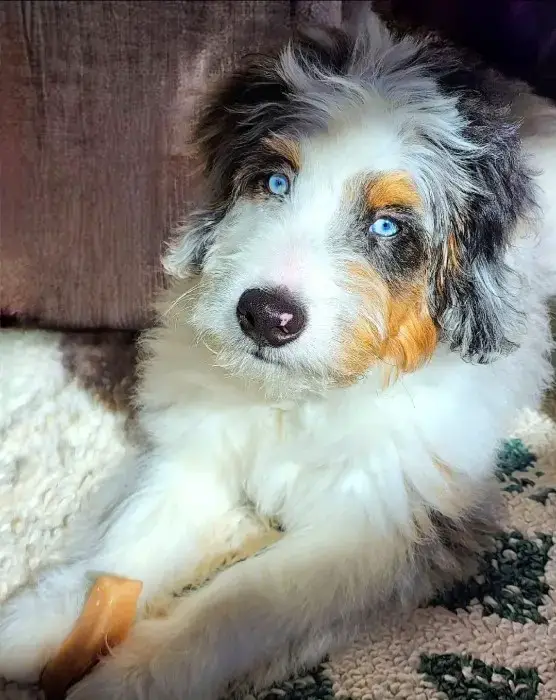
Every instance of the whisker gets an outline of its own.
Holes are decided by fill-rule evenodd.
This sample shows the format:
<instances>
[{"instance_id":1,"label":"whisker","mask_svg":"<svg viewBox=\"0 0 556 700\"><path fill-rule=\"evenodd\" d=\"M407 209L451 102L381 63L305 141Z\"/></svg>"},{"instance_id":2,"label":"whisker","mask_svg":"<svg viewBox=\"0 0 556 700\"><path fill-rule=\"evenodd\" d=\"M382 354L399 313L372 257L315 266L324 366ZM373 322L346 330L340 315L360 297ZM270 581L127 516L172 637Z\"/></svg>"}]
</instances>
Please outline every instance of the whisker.
<instances>
[{"instance_id":1,"label":"whisker","mask_svg":"<svg viewBox=\"0 0 556 700\"><path fill-rule=\"evenodd\" d=\"M212 348L210 346L204 336L201 336L199 340L210 353L216 356L219 354L219 351Z\"/></svg>"},{"instance_id":2,"label":"whisker","mask_svg":"<svg viewBox=\"0 0 556 700\"><path fill-rule=\"evenodd\" d=\"M163 315L167 315L180 303L200 287L200 283L198 283L192 287L184 292L174 300L170 306L164 311Z\"/></svg>"}]
</instances>

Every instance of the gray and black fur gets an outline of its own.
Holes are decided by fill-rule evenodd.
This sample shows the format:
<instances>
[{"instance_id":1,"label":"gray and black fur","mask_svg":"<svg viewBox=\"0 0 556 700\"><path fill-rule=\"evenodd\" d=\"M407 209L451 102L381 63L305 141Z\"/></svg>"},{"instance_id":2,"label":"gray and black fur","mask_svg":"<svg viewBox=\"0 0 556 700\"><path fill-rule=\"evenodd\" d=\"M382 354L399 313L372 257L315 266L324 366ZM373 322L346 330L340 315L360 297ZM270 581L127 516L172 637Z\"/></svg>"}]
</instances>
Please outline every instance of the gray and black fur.
<instances>
[{"instance_id":1,"label":"gray and black fur","mask_svg":"<svg viewBox=\"0 0 556 700\"><path fill-rule=\"evenodd\" d=\"M513 350L520 328L519 279L504 261L517 222L535 210L531 177L521 152L518 126L509 114L516 87L498 73L481 64L479 60L432 37L394 39L393 47L377 63L371 36L364 39L336 29L315 31L298 36L292 43L290 56L313 89L322 91L322 109L313 95L308 99L299 85L288 79L279 56L254 56L246 66L221 85L209 100L198 125L197 138L203 158L209 193L208 210L195 217L189 228L190 262L198 272L212 240L212 231L240 195L250 173L266 173L273 168L262 140L274 133L298 137L326 127L326 99L341 100L343 95L332 94L326 86L326 76L342 77L345 97L350 98L350 84L376 89L395 99L422 100L421 94L410 87L404 91L405 76L420 76L433 81L438 96L454 100L464 125L461 137L473 151L465 154L459 142L443 138L441 133L422 132L422 142L436 156L453 165L454 179L447 173L441 184L430 182L437 237L424 246L422 237L414 239L410 254L392 261L392 274L399 277L424 263L430 274L429 309L444 341L467 360L483 363ZM458 267L446 270L446 249L448 235L458 254Z\"/></svg>"}]
</instances>

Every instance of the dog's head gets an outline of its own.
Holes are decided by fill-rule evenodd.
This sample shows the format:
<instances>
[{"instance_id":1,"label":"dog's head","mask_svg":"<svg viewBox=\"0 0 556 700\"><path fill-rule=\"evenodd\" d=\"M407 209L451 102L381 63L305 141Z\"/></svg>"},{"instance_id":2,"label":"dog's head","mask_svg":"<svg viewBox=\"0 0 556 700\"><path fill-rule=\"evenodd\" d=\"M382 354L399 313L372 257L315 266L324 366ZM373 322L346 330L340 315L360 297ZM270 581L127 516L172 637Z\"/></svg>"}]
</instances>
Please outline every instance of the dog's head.
<instances>
[{"instance_id":1,"label":"dog's head","mask_svg":"<svg viewBox=\"0 0 556 700\"><path fill-rule=\"evenodd\" d=\"M515 281L503 258L517 223L531 205L530 178L522 161L516 127L507 121L504 100L493 77L463 63L458 53L431 41L395 37L373 17L353 36L340 31L319 31L295 40L277 57L261 57L223 84L207 106L198 130L211 200L205 210L193 216L169 251L165 264L172 276L188 278L193 288L183 314L231 372L262 379L268 384L319 386L350 383L378 367L396 373L413 371L432 356L439 341L471 361L485 362L513 349L519 315Z\"/></svg>"}]
</instances>

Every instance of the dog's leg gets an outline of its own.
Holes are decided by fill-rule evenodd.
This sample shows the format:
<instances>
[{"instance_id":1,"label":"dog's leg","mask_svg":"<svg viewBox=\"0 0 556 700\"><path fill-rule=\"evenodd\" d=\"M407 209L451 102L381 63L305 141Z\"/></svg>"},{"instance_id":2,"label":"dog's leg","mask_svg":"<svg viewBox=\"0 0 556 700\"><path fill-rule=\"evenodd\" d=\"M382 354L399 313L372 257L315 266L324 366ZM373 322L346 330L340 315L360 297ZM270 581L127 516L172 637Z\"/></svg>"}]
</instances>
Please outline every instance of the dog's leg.
<instances>
[{"instance_id":1,"label":"dog's leg","mask_svg":"<svg viewBox=\"0 0 556 700\"><path fill-rule=\"evenodd\" d=\"M247 677L254 681L259 670L270 665L280 674L286 675L292 668L291 649L306 645L312 638L323 640L341 617L352 616L389 595L394 580L404 565L408 541L397 533L379 533L361 519L353 520L353 505L346 504L346 510L298 531L286 532L283 538L257 556L246 560L225 571L203 589L183 600L168 620L140 622L128 640L70 694L71 700L137 700L141 698L179 698L183 700L215 700L231 681Z\"/></svg>"},{"instance_id":2,"label":"dog's leg","mask_svg":"<svg viewBox=\"0 0 556 700\"><path fill-rule=\"evenodd\" d=\"M213 548L220 552L228 542L230 547L237 546L242 530L249 529L246 516L236 505L236 495L229 491L224 481L205 464L186 469L183 463L151 456L140 471L140 477L125 497L101 517L96 527L80 545L69 563L46 570L33 585L18 592L0 607L0 675L15 680L35 680L47 659L53 654L68 634L79 615L92 582L101 572L141 580L143 584L142 604L194 568Z\"/></svg>"}]
</instances>

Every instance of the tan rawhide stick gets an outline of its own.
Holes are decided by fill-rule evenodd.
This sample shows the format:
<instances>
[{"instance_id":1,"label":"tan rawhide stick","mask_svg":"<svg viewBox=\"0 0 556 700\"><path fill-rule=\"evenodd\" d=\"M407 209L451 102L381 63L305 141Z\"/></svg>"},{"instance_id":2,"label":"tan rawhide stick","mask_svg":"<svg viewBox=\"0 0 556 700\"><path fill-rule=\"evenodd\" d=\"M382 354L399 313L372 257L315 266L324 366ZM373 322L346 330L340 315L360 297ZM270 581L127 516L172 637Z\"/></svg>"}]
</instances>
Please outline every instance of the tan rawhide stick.
<instances>
[{"instance_id":1,"label":"tan rawhide stick","mask_svg":"<svg viewBox=\"0 0 556 700\"><path fill-rule=\"evenodd\" d=\"M75 626L55 656L46 666L41 677L41 686L48 700L63 700L68 689L84 677L95 665L101 656L105 655L126 638L135 619L138 599L142 589L140 581L105 575L97 579ZM283 535L268 522L267 528L248 537L239 548L207 556L200 564L193 574L177 585L175 593L149 602L146 608L146 617L164 617L171 607L170 600L175 600L178 592L184 595L205 585L219 572L247 558L255 555L278 540Z\"/></svg>"},{"instance_id":2,"label":"tan rawhide stick","mask_svg":"<svg viewBox=\"0 0 556 700\"><path fill-rule=\"evenodd\" d=\"M127 636L136 616L137 603L143 584L139 581L104 575L96 580L87 600L83 610L72 631L61 646L56 655L46 666L41 677L41 686L45 693L47 700L62 700L70 687L84 677L98 661L100 657L107 654L109 650L122 642Z\"/></svg>"}]
</instances>

